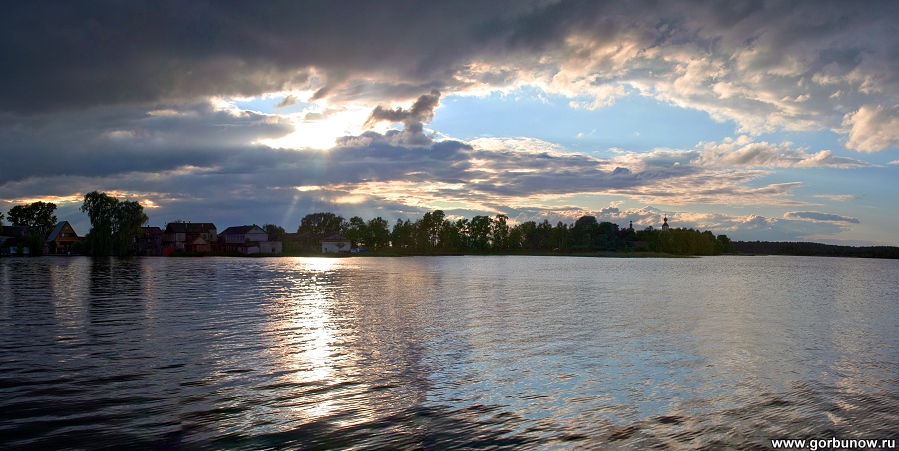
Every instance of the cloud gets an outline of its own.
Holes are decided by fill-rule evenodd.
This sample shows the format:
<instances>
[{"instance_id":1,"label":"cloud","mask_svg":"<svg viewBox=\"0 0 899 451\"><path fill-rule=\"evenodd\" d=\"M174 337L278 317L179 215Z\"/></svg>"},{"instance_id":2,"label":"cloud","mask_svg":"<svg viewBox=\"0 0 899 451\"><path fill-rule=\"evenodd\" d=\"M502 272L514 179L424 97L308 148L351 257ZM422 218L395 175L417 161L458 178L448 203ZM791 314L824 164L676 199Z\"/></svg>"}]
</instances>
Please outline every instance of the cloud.
<instances>
[{"instance_id":1,"label":"cloud","mask_svg":"<svg viewBox=\"0 0 899 451\"><path fill-rule=\"evenodd\" d=\"M124 107L99 108L88 112L29 117L9 117L0 128L0 155L8 156L0 169L0 184L32 178L73 175L102 177L136 171L154 173L185 167L210 168L243 150L259 148L249 143L262 139L282 137L292 130L290 124L276 117L251 112L223 109L209 101L185 105L157 105L149 109Z\"/></svg>"},{"instance_id":2,"label":"cloud","mask_svg":"<svg viewBox=\"0 0 899 451\"><path fill-rule=\"evenodd\" d=\"M179 99L188 101L210 96L251 96L294 89L317 91L317 97L346 96L355 89L354 99L368 96L366 86L373 83L398 92L410 84L416 94L441 86L455 66L483 49L483 31L499 17L512 17L532 8L527 1L490 5L472 3L431 5L414 2L379 3L353 2L338 5L328 2L274 2L254 7L236 2L210 3L191 1L180 5L141 1L113 5L89 1L76 5L61 1L49 1L38 8L24 4L7 7L0 21L0 53L9 68L0 75L0 110L30 113L76 109L99 105L149 103Z\"/></svg>"},{"instance_id":3,"label":"cloud","mask_svg":"<svg viewBox=\"0 0 899 451\"><path fill-rule=\"evenodd\" d=\"M825 222L857 224L861 222L858 219L839 215L815 212L807 211L795 211L793 212L788 212L784 214L784 219L797 219L817 221Z\"/></svg>"},{"instance_id":4,"label":"cloud","mask_svg":"<svg viewBox=\"0 0 899 451\"><path fill-rule=\"evenodd\" d=\"M876 152L892 147L899 147L899 106L888 108L878 105L863 105L856 111L848 114L844 117L843 125L850 130L846 144L848 148L866 152Z\"/></svg>"},{"instance_id":5,"label":"cloud","mask_svg":"<svg viewBox=\"0 0 899 451\"><path fill-rule=\"evenodd\" d=\"M755 142L748 136L743 135L735 139L728 139L721 143L699 143L700 154L695 161L699 165L722 166L779 167L819 167L852 168L869 166L872 164L862 161L844 157L836 157L831 150L822 150L812 154L807 153L804 149L793 148L792 143L786 142L778 144L772 144L765 141Z\"/></svg>"},{"instance_id":6,"label":"cloud","mask_svg":"<svg viewBox=\"0 0 899 451\"><path fill-rule=\"evenodd\" d=\"M211 96L256 96L271 92L302 91L334 103L363 103L370 106L412 100L434 88L447 95L511 89L527 84L568 96L576 107L601 108L626 95L644 95L678 106L705 111L719 121L735 121L740 132L754 135L775 130L829 129L850 135L848 146L869 152L896 145L889 128L899 101L899 44L893 37L895 8L891 1L867 1L862 6L838 1L765 3L759 2L696 4L692 0L609 2L520 0L500 4L454 3L436 5L399 1L391 3L270 2L262 7L231 3L190 2L174 6L140 1L111 5L100 2L42 2L40 9L26 2L7 7L1 20L0 54L9 69L0 74L0 111L24 114L77 109L101 105L128 105L197 100Z\"/></svg>"},{"instance_id":7,"label":"cloud","mask_svg":"<svg viewBox=\"0 0 899 451\"><path fill-rule=\"evenodd\" d=\"M842 202L852 200L857 198L857 196L853 194L821 194L819 195L813 195L812 197L822 198Z\"/></svg>"},{"instance_id":8,"label":"cloud","mask_svg":"<svg viewBox=\"0 0 899 451\"><path fill-rule=\"evenodd\" d=\"M283 108L289 106L296 105L298 102L298 98L293 95L287 95L279 102L275 106L275 108Z\"/></svg>"},{"instance_id":9,"label":"cloud","mask_svg":"<svg viewBox=\"0 0 899 451\"><path fill-rule=\"evenodd\" d=\"M401 107L393 109L376 106L362 127L370 128L380 122L402 122L405 127L401 136L405 137L405 143L424 145L428 144L432 141L423 135L423 123L432 120L435 110L439 104L440 92L434 89L428 94L420 96L408 110Z\"/></svg>"},{"instance_id":10,"label":"cloud","mask_svg":"<svg viewBox=\"0 0 899 451\"><path fill-rule=\"evenodd\" d=\"M500 211L504 208L542 205L561 196L608 195L650 203L687 204L695 202L800 205L789 195L799 183L756 184L766 172L754 169L721 169L691 164L698 152L661 149L646 153L619 152L610 159L568 152L556 144L530 138L483 138L466 143L455 140L409 142L406 131L367 132L339 139L336 146L326 150L275 148L255 143L288 135L293 128L284 118L237 110L228 104L205 102L186 105L164 104L147 109L122 107L97 108L88 113L19 118L0 129L0 152L18 156L0 169L0 200L10 201L37 196L65 198L96 190L123 192L159 205L153 213L172 221L174 212L222 216L238 208L246 216L267 204L277 211L285 211L285 202L294 205L294 196L309 205L391 205L401 211L418 211L448 204L474 211ZM435 94L423 96L409 108L389 110L394 117L413 122L429 118L438 99ZM322 189L297 189L314 185Z\"/></svg>"}]
</instances>

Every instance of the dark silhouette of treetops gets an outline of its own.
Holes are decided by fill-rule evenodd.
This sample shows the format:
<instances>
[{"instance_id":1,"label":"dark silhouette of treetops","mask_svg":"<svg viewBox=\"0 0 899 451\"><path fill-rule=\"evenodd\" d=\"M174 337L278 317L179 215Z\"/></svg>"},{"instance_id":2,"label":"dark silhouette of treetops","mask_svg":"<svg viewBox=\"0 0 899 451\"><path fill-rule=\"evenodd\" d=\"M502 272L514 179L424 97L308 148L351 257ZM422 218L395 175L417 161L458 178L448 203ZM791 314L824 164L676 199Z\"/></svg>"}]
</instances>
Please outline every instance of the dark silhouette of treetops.
<instances>
[{"instance_id":1,"label":"dark silhouette of treetops","mask_svg":"<svg viewBox=\"0 0 899 451\"><path fill-rule=\"evenodd\" d=\"M387 220L377 217L367 221L357 215L346 220L341 216L328 212L312 213L303 218L297 232L318 235L340 234L351 242L353 248L363 246L375 250L388 250L402 254L502 253L574 253L648 251L680 255L717 255L734 251L727 235L715 235L711 232L684 228L674 228L664 231L651 227L638 231L609 222L600 222L593 216L583 216L570 225L560 221L554 225L545 220L539 223L531 221L511 225L508 216L501 214L492 217L480 215L471 218L449 219L442 210L434 210L413 221L409 219L397 219L391 229Z\"/></svg>"}]
</instances>

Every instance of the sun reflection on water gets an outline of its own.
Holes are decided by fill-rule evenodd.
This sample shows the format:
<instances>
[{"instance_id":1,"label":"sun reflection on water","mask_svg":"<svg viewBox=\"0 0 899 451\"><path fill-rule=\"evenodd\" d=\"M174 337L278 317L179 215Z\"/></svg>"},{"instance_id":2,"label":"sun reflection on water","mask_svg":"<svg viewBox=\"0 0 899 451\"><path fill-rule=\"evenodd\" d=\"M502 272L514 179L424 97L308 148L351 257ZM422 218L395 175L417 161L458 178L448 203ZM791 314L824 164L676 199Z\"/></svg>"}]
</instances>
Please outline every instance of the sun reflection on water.
<instances>
[{"instance_id":1,"label":"sun reflection on water","mask_svg":"<svg viewBox=\"0 0 899 451\"><path fill-rule=\"evenodd\" d=\"M340 276L334 272L341 266L337 258L300 258L286 264L282 273L284 277L281 297L272 303L274 323L269 330L278 331L272 351L276 359L275 365L286 370L289 378L284 382L294 387L301 387L306 394L291 401L289 414L294 420L311 421L336 414L341 408L341 401L333 397L333 391L321 389L340 387L348 380L341 370L354 355L338 337L347 333L341 329L344 322L339 316L339 297L333 279Z\"/></svg>"}]
</instances>

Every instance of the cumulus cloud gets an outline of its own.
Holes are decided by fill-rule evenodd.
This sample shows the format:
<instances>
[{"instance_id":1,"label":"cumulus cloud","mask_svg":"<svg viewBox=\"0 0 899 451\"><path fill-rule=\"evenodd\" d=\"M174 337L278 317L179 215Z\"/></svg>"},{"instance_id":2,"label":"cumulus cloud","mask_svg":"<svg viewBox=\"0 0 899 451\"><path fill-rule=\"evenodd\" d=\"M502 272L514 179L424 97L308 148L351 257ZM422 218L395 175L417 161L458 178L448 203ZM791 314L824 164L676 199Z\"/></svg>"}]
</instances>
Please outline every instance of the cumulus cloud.
<instances>
[{"instance_id":1,"label":"cumulus cloud","mask_svg":"<svg viewBox=\"0 0 899 451\"><path fill-rule=\"evenodd\" d=\"M844 117L843 124L849 131L848 138L846 144L848 148L866 152L876 152L892 147L899 147L899 105L888 108L878 105L863 105L856 111L848 114Z\"/></svg>"},{"instance_id":2,"label":"cumulus cloud","mask_svg":"<svg viewBox=\"0 0 899 451\"><path fill-rule=\"evenodd\" d=\"M763 141L755 142L749 137L744 135L734 139L728 139L720 143L699 143L700 153L696 160L696 164L713 166L724 165L760 167L821 167L852 168L870 166L870 163L850 158L835 156L831 150L822 150L811 154L800 148L794 148L792 143L786 142L774 144Z\"/></svg>"},{"instance_id":3,"label":"cumulus cloud","mask_svg":"<svg viewBox=\"0 0 899 451\"><path fill-rule=\"evenodd\" d=\"M401 107L393 109L378 106L373 110L363 126L369 128L380 122L401 122L404 126L403 134L399 135L405 138L404 143L426 145L432 141L423 135L423 123L432 120L435 110L439 104L440 92L436 89L427 94L420 96L408 110Z\"/></svg>"},{"instance_id":4,"label":"cumulus cloud","mask_svg":"<svg viewBox=\"0 0 899 451\"><path fill-rule=\"evenodd\" d=\"M826 222L839 223L844 223L857 224L861 222L858 219L839 215L807 211L795 211L793 212L788 212L784 214L784 219L798 219Z\"/></svg>"}]
</instances>

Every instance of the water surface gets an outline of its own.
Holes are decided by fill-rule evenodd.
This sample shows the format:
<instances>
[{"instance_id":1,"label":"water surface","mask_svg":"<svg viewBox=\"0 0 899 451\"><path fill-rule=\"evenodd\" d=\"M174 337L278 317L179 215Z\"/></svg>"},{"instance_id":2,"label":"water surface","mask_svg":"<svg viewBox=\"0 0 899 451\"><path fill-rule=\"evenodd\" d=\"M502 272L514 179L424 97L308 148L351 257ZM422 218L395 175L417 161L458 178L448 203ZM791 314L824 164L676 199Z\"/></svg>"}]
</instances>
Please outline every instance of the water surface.
<instances>
[{"instance_id":1,"label":"water surface","mask_svg":"<svg viewBox=\"0 0 899 451\"><path fill-rule=\"evenodd\" d=\"M0 448L120 448L124 446L169 449L351 448L361 449L534 448L767 448L772 438L899 438L899 261L789 257L719 257L688 259L619 259L509 256L505 257L327 258L9 258L0 260Z\"/></svg>"}]
</instances>

